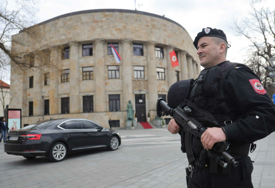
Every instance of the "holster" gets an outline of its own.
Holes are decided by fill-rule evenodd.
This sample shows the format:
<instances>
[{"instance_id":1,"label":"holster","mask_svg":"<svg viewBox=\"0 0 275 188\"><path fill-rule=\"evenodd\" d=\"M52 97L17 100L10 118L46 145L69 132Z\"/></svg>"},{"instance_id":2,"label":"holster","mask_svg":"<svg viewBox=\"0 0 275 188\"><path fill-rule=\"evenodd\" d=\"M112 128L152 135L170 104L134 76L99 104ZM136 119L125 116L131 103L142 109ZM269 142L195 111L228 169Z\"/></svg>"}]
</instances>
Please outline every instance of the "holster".
<instances>
[{"instance_id":1,"label":"holster","mask_svg":"<svg viewBox=\"0 0 275 188\"><path fill-rule=\"evenodd\" d=\"M186 172L186 184L188 188L188 185L190 177L191 172L189 171L188 167L185 168Z\"/></svg>"}]
</instances>

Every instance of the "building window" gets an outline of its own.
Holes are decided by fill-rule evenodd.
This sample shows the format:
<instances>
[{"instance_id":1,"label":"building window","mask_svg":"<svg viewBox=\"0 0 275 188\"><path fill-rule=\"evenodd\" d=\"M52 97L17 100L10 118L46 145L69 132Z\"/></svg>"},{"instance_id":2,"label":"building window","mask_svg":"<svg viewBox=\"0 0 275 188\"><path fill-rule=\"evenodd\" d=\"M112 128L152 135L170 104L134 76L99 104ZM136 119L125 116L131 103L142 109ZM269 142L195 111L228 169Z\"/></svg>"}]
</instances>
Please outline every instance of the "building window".
<instances>
[{"instance_id":1,"label":"building window","mask_svg":"<svg viewBox=\"0 0 275 188\"><path fill-rule=\"evenodd\" d=\"M83 112L93 112L93 96L83 96Z\"/></svg>"},{"instance_id":2,"label":"building window","mask_svg":"<svg viewBox=\"0 0 275 188\"><path fill-rule=\"evenodd\" d=\"M120 121L118 120L110 120L111 127L120 127Z\"/></svg>"},{"instance_id":3,"label":"building window","mask_svg":"<svg viewBox=\"0 0 275 188\"><path fill-rule=\"evenodd\" d=\"M29 116L33 116L33 101L29 101Z\"/></svg>"},{"instance_id":4,"label":"building window","mask_svg":"<svg viewBox=\"0 0 275 188\"><path fill-rule=\"evenodd\" d=\"M82 70L82 80L92 80L93 78L93 67L83 67Z\"/></svg>"},{"instance_id":5,"label":"building window","mask_svg":"<svg viewBox=\"0 0 275 188\"><path fill-rule=\"evenodd\" d=\"M144 71L144 67L142 66L134 66L134 78L137 79L143 79L145 78L144 74L145 76Z\"/></svg>"},{"instance_id":6,"label":"building window","mask_svg":"<svg viewBox=\"0 0 275 188\"><path fill-rule=\"evenodd\" d=\"M45 75L44 73L44 85L49 85L50 83L50 73L46 73Z\"/></svg>"},{"instance_id":7,"label":"building window","mask_svg":"<svg viewBox=\"0 0 275 188\"><path fill-rule=\"evenodd\" d=\"M133 44L133 55L142 56L143 56L143 44Z\"/></svg>"},{"instance_id":8,"label":"building window","mask_svg":"<svg viewBox=\"0 0 275 188\"><path fill-rule=\"evenodd\" d=\"M119 66L108 66L108 78L111 79L119 79Z\"/></svg>"},{"instance_id":9,"label":"building window","mask_svg":"<svg viewBox=\"0 0 275 188\"><path fill-rule=\"evenodd\" d=\"M44 100L44 115L49 115L49 100Z\"/></svg>"},{"instance_id":10,"label":"building window","mask_svg":"<svg viewBox=\"0 0 275 188\"><path fill-rule=\"evenodd\" d=\"M33 88L33 76L32 76L30 77L29 78L29 88Z\"/></svg>"},{"instance_id":11,"label":"building window","mask_svg":"<svg viewBox=\"0 0 275 188\"><path fill-rule=\"evenodd\" d=\"M34 57L32 55L30 58L30 67L34 67Z\"/></svg>"},{"instance_id":12,"label":"building window","mask_svg":"<svg viewBox=\"0 0 275 188\"><path fill-rule=\"evenodd\" d=\"M159 58L164 58L164 54L163 47L155 47L156 57Z\"/></svg>"},{"instance_id":13,"label":"building window","mask_svg":"<svg viewBox=\"0 0 275 188\"><path fill-rule=\"evenodd\" d=\"M67 98L61 98L61 112L62 114L66 114L70 113L69 106L69 97L65 97Z\"/></svg>"},{"instance_id":14,"label":"building window","mask_svg":"<svg viewBox=\"0 0 275 188\"><path fill-rule=\"evenodd\" d=\"M164 94L160 94L159 93L158 98L162 98L166 103L166 95Z\"/></svg>"},{"instance_id":15,"label":"building window","mask_svg":"<svg viewBox=\"0 0 275 188\"><path fill-rule=\"evenodd\" d=\"M92 56L93 54L93 44L86 44L82 46L82 56Z\"/></svg>"},{"instance_id":16,"label":"building window","mask_svg":"<svg viewBox=\"0 0 275 188\"><path fill-rule=\"evenodd\" d=\"M157 68L157 79L160 80L165 80L165 69L163 68Z\"/></svg>"},{"instance_id":17,"label":"building window","mask_svg":"<svg viewBox=\"0 0 275 188\"><path fill-rule=\"evenodd\" d=\"M63 59L69 59L70 52L70 48L69 47L65 47L67 48L64 48L63 53Z\"/></svg>"},{"instance_id":18,"label":"building window","mask_svg":"<svg viewBox=\"0 0 275 188\"><path fill-rule=\"evenodd\" d=\"M176 80L179 81L180 81L179 72L180 71L175 71L176 75Z\"/></svg>"},{"instance_id":19,"label":"building window","mask_svg":"<svg viewBox=\"0 0 275 188\"><path fill-rule=\"evenodd\" d=\"M112 44L112 45L116 50L119 54L119 44L118 43L108 43L107 48L107 55L113 55L111 48L111 44Z\"/></svg>"},{"instance_id":20,"label":"building window","mask_svg":"<svg viewBox=\"0 0 275 188\"><path fill-rule=\"evenodd\" d=\"M62 70L61 81L61 83L68 82L69 82L69 76L70 70L68 69L64 69L66 70Z\"/></svg>"},{"instance_id":21,"label":"building window","mask_svg":"<svg viewBox=\"0 0 275 188\"><path fill-rule=\"evenodd\" d=\"M109 111L120 111L120 95L109 95Z\"/></svg>"}]
</instances>

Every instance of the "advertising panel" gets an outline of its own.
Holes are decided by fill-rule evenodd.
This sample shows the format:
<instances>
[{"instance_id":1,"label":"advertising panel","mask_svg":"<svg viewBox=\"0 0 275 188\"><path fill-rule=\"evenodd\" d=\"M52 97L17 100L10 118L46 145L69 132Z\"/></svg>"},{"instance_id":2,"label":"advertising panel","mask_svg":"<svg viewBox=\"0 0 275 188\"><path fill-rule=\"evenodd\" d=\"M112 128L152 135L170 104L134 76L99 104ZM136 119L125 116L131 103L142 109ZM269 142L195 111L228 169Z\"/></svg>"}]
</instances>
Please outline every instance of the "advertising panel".
<instances>
[{"instance_id":1,"label":"advertising panel","mask_svg":"<svg viewBox=\"0 0 275 188\"><path fill-rule=\"evenodd\" d=\"M17 130L21 128L21 121L22 123L21 119L22 121L21 116L21 109L7 109L8 121L7 119L9 129L10 131Z\"/></svg>"}]
</instances>

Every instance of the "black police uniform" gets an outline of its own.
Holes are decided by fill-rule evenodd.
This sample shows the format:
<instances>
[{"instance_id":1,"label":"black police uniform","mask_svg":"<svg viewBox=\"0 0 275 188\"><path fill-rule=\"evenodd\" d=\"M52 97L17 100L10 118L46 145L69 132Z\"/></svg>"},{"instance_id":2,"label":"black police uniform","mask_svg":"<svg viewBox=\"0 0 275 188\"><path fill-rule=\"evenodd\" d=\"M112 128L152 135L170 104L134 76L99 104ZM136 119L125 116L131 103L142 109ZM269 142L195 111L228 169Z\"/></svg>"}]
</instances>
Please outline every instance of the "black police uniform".
<instances>
[{"instance_id":1,"label":"black police uniform","mask_svg":"<svg viewBox=\"0 0 275 188\"><path fill-rule=\"evenodd\" d=\"M206 159L206 165L202 166L194 165L194 170L189 178L188 183L188 188L253 188L251 177L253 169L252 163L248 155L249 144L265 137L275 130L275 106L262 86L258 78L249 68L244 65L237 64L233 64L229 62L223 62L211 68L205 69L201 72L192 89L190 96L191 101L201 108L210 112L219 123L226 135L227 141L231 143L229 153L235 157L239 162L237 168L230 164L226 171L222 168ZM220 30L208 28L198 34L193 44L197 46L198 40L202 37L206 36L223 38L226 42L226 35ZM200 153L203 149L200 139L192 138L192 148L193 154L198 162ZM182 149L184 153L186 145L184 137L186 133L180 129L182 140ZM206 128L208 123L201 122Z\"/></svg>"}]
</instances>

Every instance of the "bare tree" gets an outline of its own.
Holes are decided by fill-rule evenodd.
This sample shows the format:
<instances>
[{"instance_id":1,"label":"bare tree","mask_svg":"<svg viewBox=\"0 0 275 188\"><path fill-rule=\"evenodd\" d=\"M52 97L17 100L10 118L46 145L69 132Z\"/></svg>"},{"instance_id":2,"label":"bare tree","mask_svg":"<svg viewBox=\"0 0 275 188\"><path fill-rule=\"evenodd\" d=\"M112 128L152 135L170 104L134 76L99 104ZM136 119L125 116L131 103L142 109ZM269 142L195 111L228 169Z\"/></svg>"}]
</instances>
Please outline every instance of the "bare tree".
<instances>
[{"instance_id":1,"label":"bare tree","mask_svg":"<svg viewBox=\"0 0 275 188\"><path fill-rule=\"evenodd\" d=\"M24 53L20 52L21 53L12 53L11 50L12 36L20 31L21 32L26 32L30 37L34 37L34 33L27 29L25 29L35 23L34 16L36 11L35 6L36 0L1 0L0 13L0 55L1 53L0 60L0 67L7 65L11 59L14 63L23 65L23 57ZM24 44L24 41L16 41L16 40L12 42L18 43Z\"/></svg>"},{"instance_id":2,"label":"bare tree","mask_svg":"<svg viewBox=\"0 0 275 188\"><path fill-rule=\"evenodd\" d=\"M2 109L4 113L4 111L5 107L11 103L12 99L10 96L10 88L7 84L2 81L5 76L7 76L7 71L5 66L1 71L0 69L0 106Z\"/></svg>"},{"instance_id":3,"label":"bare tree","mask_svg":"<svg viewBox=\"0 0 275 188\"><path fill-rule=\"evenodd\" d=\"M240 21L235 20L233 24L233 28L236 33L240 36L244 36L249 40L251 44L248 49L248 55L249 57L246 63L258 76L263 82L264 87L267 88L270 82L270 78L266 78L266 71L264 67L271 66L269 59L275 55L275 10L271 10L268 8L256 8L257 3L262 1L252 1L251 4L252 10L248 16L244 18Z\"/></svg>"}]
</instances>

